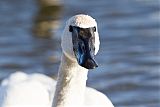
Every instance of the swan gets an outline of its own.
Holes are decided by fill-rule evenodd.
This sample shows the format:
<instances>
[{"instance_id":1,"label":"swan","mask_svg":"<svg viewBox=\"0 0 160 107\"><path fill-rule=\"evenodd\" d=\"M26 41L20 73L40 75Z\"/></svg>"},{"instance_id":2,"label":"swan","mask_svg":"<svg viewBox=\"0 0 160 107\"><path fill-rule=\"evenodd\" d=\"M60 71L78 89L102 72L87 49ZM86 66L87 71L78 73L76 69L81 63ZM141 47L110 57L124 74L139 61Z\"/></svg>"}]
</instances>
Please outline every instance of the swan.
<instances>
[{"instance_id":1,"label":"swan","mask_svg":"<svg viewBox=\"0 0 160 107\"><path fill-rule=\"evenodd\" d=\"M61 42L62 52L61 61L59 69L57 82L49 77L42 74L34 73L36 74L28 74L21 72L16 72L12 74L7 78L2 81L0 88L0 107L114 107L110 100L102 93L92 88L87 87L86 85L88 70L98 67L98 65L95 59L95 55L98 53L100 43L99 38L97 26L95 19L88 15L80 14L72 17L67 21L62 35Z\"/></svg>"}]
</instances>

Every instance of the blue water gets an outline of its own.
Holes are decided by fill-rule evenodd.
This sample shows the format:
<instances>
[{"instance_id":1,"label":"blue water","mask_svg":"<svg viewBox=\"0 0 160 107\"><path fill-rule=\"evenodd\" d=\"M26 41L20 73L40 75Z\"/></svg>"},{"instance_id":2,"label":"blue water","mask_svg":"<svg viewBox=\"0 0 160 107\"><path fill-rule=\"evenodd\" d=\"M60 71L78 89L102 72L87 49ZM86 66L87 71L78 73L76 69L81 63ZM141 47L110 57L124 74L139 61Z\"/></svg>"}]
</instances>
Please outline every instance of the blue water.
<instances>
[{"instance_id":1,"label":"blue water","mask_svg":"<svg viewBox=\"0 0 160 107\"><path fill-rule=\"evenodd\" d=\"M18 71L23 71L28 73L39 72L54 77L56 77L60 60L60 55L61 51L60 46L60 38L62 30L63 30L65 21L70 17L76 14L83 13L93 16L97 21L100 35L101 45L99 54L96 57L99 63L99 68L89 72L89 79L87 84L106 94L112 101L116 107L160 107L160 53L159 49L160 31L160 0L94 0L90 1L82 0L77 0L63 1L58 4L53 3L50 7L45 10L46 5L37 3L39 1L31 0L15 0L12 2L9 0L1 0L0 3L0 81L11 73ZM37 27L39 23L45 25L45 28L41 28ZM54 23L53 26L46 26L47 23ZM50 28L46 32L46 28Z\"/></svg>"}]
</instances>

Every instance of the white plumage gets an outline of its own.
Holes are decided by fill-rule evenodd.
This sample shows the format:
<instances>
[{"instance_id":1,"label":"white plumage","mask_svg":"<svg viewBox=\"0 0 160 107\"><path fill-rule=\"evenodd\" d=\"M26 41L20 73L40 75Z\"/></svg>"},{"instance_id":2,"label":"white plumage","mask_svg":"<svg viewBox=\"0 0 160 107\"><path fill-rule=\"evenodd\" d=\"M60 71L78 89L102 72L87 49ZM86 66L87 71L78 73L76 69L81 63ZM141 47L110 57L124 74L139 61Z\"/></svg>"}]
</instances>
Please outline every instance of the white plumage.
<instances>
[{"instance_id":1,"label":"white plumage","mask_svg":"<svg viewBox=\"0 0 160 107\"><path fill-rule=\"evenodd\" d=\"M0 107L113 107L113 106L109 99L103 94L94 89L87 87L86 88L86 83L88 71L89 70L80 66L79 66L76 60L73 52L72 39L71 33L68 30L68 26L71 25L78 26L82 28L86 28L96 26L97 28L97 24L95 20L91 17L87 15L76 15L71 18L67 21L65 29L62 38L62 48L63 54L61 60L61 64L59 69L59 73L57 82L51 78L42 74L27 74L22 72L18 72L14 73L8 78L2 81L0 88ZM99 39L98 32L95 32L95 55L98 51L99 47Z\"/></svg>"},{"instance_id":2,"label":"white plumage","mask_svg":"<svg viewBox=\"0 0 160 107\"><path fill-rule=\"evenodd\" d=\"M8 78L2 81L0 89L0 107L32 107L36 106L39 107L51 107L52 102L55 89L56 81L42 74L31 74L31 75L23 73L24 72L18 72L14 73Z\"/></svg>"}]
</instances>

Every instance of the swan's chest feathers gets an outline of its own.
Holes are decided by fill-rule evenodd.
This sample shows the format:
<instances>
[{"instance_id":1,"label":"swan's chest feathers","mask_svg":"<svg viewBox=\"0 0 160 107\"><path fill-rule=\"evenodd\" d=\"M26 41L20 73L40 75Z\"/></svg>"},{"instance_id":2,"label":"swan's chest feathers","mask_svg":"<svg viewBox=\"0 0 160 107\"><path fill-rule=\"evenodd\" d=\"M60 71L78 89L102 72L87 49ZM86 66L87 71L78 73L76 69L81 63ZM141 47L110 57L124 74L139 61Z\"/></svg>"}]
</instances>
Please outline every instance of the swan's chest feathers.
<instances>
[{"instance_id":1,"label":"swan's chest feathers","mask_svg":"<svg viewBox=\"0 0 160 107\"><path fill-rule=\"evenodd\" d=\"M53 98L54 91L53 87L54 87L56 83L50 78L46 76L40 74L36 74L30 75L19 72L14 74L13 73L10 78L6 79L2 82L2 86L0 88L0 104L2 104L1 107L9 107L13 106L18 107L23 107L24 105L27 107L31 106L46 107L51 107L52 102ZM26 76L21 76L26 78L18 78L20 74L21 75L23 75L22 74ZM16 77L17 79L15 79ZM13 77L15 78L12 78ZM4 102L1 102L2 101Z\"/></svg>"}]
</instances>

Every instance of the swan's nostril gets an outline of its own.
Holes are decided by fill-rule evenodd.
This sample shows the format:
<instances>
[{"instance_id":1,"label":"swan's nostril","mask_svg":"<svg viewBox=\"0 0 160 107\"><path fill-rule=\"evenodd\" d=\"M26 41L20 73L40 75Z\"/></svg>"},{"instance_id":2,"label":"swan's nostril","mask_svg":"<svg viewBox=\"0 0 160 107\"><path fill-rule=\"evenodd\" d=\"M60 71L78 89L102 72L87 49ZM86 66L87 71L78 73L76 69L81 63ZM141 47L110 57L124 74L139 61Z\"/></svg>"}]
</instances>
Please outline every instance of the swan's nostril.
<instances>
[{"instance_id":1,"label":"swan's nostril","mask_svg":"<svg viewBox=\"0 0 160 107\"><path fill-rule=\"evenodd\" d=\"M85 47L86 46L82 45L82 49L85 53L86 52Z\"/></svg>"}]
</instances>

